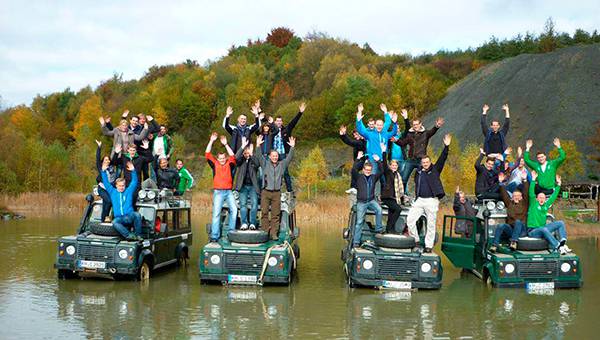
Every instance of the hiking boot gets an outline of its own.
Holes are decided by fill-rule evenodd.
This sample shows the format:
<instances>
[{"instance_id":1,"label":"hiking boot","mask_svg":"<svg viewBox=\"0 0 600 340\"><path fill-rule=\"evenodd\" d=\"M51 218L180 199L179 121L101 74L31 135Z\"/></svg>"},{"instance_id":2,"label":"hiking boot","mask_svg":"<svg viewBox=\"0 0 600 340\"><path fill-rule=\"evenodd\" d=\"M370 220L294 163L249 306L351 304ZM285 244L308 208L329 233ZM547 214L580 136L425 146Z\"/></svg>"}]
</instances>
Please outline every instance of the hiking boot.
<instances>
[{"instance_id":1,"label":"hiking boot","mask_svg":"<svg viewBox=\"0 0 600 340\"><path fill-rule=\"evenodd\" d=\"M491 247L490 245L489 251L492 253L496 253L497 251L497 246L493 245Z\"/></svg>"},{"instance_id":2,"label":"hiking boot","mask_svg":"<svg viewBox=\"0 0 600 340\"><path fill-rule=\"evenodd\" d=\"M509 248L513 251L516 251L517 247L517 242L515 241L511 241L510 246L509 244Z\"/></svg>"},{"instance_id":3,"label":"hiking boot","mask_svg":"<svg viewBox=\"0 0 600 340\"><path fill-rule=\"evenodd\" d=\"M250 224L249 227L250 230L256 230L256 226L254 224Z\"/></svg>"},{"instance_id":4,"label":"hiking boot","mask_svg":"<svg viewBox=\"0 0 600 340\"><path fill-rule=\"evenodd\" d=\"M248 229L248 225L245 223L241 225L240 230L246 230Z\"/></svg>"}]
</instances>

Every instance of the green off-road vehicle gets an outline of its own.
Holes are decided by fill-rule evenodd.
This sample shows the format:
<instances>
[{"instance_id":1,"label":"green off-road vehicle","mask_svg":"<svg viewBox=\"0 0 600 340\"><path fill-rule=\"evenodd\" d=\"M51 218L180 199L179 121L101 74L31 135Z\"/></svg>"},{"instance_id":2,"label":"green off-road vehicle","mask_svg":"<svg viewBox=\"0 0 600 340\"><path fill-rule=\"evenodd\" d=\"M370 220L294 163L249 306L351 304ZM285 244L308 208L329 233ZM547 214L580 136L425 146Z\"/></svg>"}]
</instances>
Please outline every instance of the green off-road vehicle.
<instances>
[{"instance_id":1,"label":"green off-road vehicle","mask_svg":"<svg viewBox=\"0 0 600 340\"><path fill-rule=\"evenodd\" d=\"M148 190L141 189L139 193L135 210L142 215L142 233L143 241L128 241L123 239L110 223L101 222L102 200L94 200L92 193L86 196L88 203L76 235L62 237L58 239L57 259L54 266L58 271L58 277L63 279L74 278L81 276L97 276L110 278L133 277L142 280L148 279L153 270L169 265L185 263L189 257L189 249L192 243L191 218L190 214L191 202L181 197L169 196L168 191Z\"/></svg>"},{"instance_id":2,"label":"green off-road vehicle","mask_svg":"<svg viewBox=\"0 0 600 340\"><path fill-rule=\"evenodd\" d=\"M415 248L415 238L401 234L404 230L409 207L404 207L395 226L395 233L389 234L379 234L374 232L375 214L368 210L365 219L365 225L362 229L362 245L354 248L352 242L357 217L356 206L351 197L351 208L348 220L348 227L343 229L343 238L348 242L341 252L341 256L349 287L366 286L381 288L402 289L440 289L443 269L440 258L435 252L423 253ZM427 220L422 216L417 223L420 237L424 239ZM387 207L383 204L383 225L385 226L388 213Z\"/></svg>"},{"instance_id":3,"label":"green off-road vehicle","mask_svg":"<svg viewBox=\"0 0 600 340\"><path fill-rule=\"evenodd\" d=\"M550 250L546 240L540 238L522 237L518 239L517 248L514 252L505 244L501 244L495 253L489 251L493 239L496 226L500 224L506 223L507 212L503 203L489 200L478 206L478 215L474 217L454 216L448 215L444 216L444 226L442 242L442 250L454 266L458 267L471 272L488 284L498 287L524 287L530 290L544 290L558 288L577 288L583 285L580 261L579 257L573 253L562 255L555 251ZM467 230L473 230L467 237L463 234L456 233L456 226L460 223L467 223ZM553 216L548 214L548 222L554 220Z\"/></svg>"},{"instance_id":4,"label":"green off-road vehicle","mask_svg":"<svg viewBox=\"0 0 600 340\"><path fill-rule=\"evenodd\" d=\"M300 250L296 241L299 235L299 230L296 225L295 200L290 193L281 193L281 217L279 239L275 241L270 240L268 233L260 229L254 230L238 230L227 232L229 209L225 203L220 215L221 235L227 235L220 238L218 242L211 242L204 246L200 254L199 268L201 282L218 282L225 284L263 285L268 284L290 284L300 255ZM210 235L210 222L206 229Z\"/></svg>"}]
</instances>

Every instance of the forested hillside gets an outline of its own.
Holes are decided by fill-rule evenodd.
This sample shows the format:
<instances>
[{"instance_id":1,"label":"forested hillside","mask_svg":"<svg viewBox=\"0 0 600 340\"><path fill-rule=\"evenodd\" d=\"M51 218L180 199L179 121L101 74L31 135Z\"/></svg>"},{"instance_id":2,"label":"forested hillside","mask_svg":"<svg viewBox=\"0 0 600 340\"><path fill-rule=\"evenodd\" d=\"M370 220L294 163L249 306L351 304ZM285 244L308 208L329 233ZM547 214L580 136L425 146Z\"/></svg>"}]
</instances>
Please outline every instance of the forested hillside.
<instances>
[{"instance_id":1,"label":"forested hillside","mask_svg":"<svg viewBox=\"0 0 600 340\"><path fill-rule=\"evenodd\" d=\"M422 116L436 109L449 88L473 72L495 62L525 53L544 53L568 46L600 43L600 34L578 30L572 34L554 32L551 20L541 35L528 34L501 41L494 37L479 47L462 51L444 51L420 56L379 54L366 43L362 45L316 33L300 38L287 28L273 29L264 40L248 41L247 46L232 46L226 56L201 66L191 58L179 64L152 66L141 79L125 80L117 73L95 88L88 87L75 91L71 89L37 96L30 105L5 108L0 115L0 192L41 191L87 191L95 178L94 159L95 139L110 140L101 136L98 117L108 115L115 119L125 110L153 115L159 122L168 126L175 140L176 156L198 162L199 150L203 149L210 131L224 132L220 126L227 105L234 107L234 115L249 112L250 105L259 98L266 114L281 114L286 120L296 113L299 102L307 101L308 109L295 131L299 144L305 147L321 140L336 137L339 124L352 124L357 103L364 102L367 115L380 113L377 105L383 101L392 109L408 108L412 116ZM506 96L494 97L498 89L491 87L483 98L495 103L505 100ZM573 85L554 78L546 80L557 82L560 89ZM448 131L464 128L453 124L448 115ZM482 75L498 66L492 65L475 74ZM477 114L479 104L472 100L473 110ZM539 86L539 81L531 81L532 88ZM448 100L442 102L445 113L447 106ZM588 99L597 103L598 97Z\"/></svg>"}]
</instances>

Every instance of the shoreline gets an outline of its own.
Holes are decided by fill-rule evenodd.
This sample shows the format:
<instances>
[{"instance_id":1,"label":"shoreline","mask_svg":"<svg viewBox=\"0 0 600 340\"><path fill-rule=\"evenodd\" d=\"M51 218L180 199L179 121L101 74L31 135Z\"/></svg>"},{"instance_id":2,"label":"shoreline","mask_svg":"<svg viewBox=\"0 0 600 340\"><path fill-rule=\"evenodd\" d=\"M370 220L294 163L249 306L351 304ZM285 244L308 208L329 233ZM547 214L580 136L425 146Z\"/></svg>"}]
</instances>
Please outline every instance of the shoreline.
<instances>
[{"instance_id":1,"label":"shoreline","mask_svg":"<svg viewBox=\"0 0 600 340\"><path fill-rule=\"evenodd\" d=\"M23 193L18 195L0 195L0 205L17 214L22 214L29 218L46 218L58 215L67 215L78 216L86 206L85 194L81 193ZM341 231L347 223L349 203L347 196L343 195L322 195L309 200L305 199L298 201L297 206L298 215L297 222L301 226L337 229ZM560 220L565 219L567 224L569 237L600 236L600 223L582 223L563 217L559 210L556 218ZM208 192L192 192L192 213L202 218L210 218L212 194ZM438 217L437 230L441 232L444 215L453 215L451 201L446 199L441 203Z\"/></svg>"}]
</instances>

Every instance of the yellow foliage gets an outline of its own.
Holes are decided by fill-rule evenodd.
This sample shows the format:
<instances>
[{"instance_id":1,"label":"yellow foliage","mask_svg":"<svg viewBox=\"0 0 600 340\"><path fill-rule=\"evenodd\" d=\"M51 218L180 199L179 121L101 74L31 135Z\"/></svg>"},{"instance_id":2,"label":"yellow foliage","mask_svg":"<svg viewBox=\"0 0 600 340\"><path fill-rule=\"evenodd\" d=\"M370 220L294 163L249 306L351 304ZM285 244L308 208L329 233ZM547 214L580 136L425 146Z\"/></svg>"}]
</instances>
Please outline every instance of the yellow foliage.
<instances>
[{"instance_id":1,"label":"yellow foliage","mask_svg":"<svg viewBox=\"0 0 600 340\"><path fill-rule=\"evenodd\" d=\"M298 179L300 187L307 192L309 198L311 194L313 187L316 195L316 187L319 182L327 179L328 175L326 162L321 148L318 145L312 149L306 158L304 158L300 164Z\"/></svg>"},{"instance_id":2,"label":"yellow foliage","mask_svg":"<svg viewBox=\"0 0 600 340\"><path fill-rule=\"evenodd\" d=\"M40 125L39 121L35 116L34 112L29 108L23 105L20 105L11 110L12 113L10 117L11 122L18 130L22 132L25 137L30 137L35 136L39 134Z\"/></svg>"},{"instance_id":3,"label":"yellow foliage","mask_svg":"<svg viewBox=\"0 0 600 340\"><path fill-rule=\"evenodd\" d=\"M75 122L73 132L71 133L74 138L79 141L86 140L100 136L100 129L98 121L99 117L103 116L103 112L100 97L96 95L92 95L82 104Z\"/></svg>"}]
</instances>

